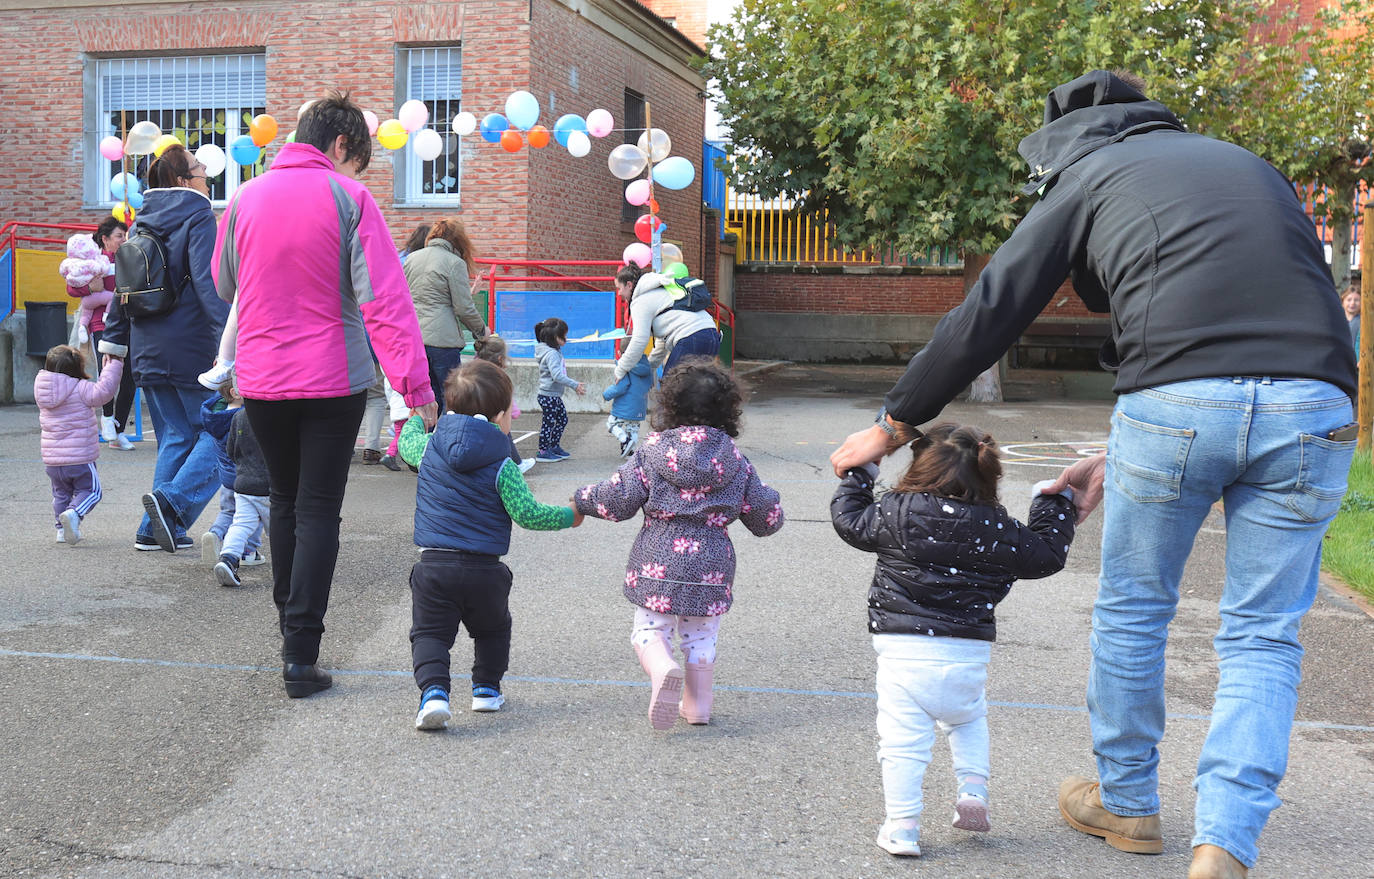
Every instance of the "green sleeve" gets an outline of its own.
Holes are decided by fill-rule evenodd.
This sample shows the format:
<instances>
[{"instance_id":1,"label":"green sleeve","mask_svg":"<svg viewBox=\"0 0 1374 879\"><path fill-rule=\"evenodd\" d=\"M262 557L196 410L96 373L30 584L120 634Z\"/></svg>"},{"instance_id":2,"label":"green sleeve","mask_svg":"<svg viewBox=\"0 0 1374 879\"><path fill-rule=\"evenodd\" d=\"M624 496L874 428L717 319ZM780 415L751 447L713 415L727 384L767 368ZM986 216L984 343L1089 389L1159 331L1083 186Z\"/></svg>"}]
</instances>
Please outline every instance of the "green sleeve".
<instances>
[{"instance_id":1,"label":"green sleeve","mask_svg":"<svg viewBox=\"0 0 1374 879\"><path fill-rule=\"evenodd\" d=\"M426 432L423 420L420 416L411 416L404 425L398 441L398 452L404 461L414 467L418 467L429 443L430 434Z\"/></svg>"},{"instance_id":2,"label":"green sleeve","mask_svg":"<svg viewBox=\"0 0 1374 879\"><path fill-rule=\"evenodd\" d=\"M569 507L553 506L540 503L535 499L516 464L508 459L500 469L497 479L497 487L504 506L514 523L525 529L548 531L564 529L572 526L575 512Z\"/></svg>"}]
</instances>

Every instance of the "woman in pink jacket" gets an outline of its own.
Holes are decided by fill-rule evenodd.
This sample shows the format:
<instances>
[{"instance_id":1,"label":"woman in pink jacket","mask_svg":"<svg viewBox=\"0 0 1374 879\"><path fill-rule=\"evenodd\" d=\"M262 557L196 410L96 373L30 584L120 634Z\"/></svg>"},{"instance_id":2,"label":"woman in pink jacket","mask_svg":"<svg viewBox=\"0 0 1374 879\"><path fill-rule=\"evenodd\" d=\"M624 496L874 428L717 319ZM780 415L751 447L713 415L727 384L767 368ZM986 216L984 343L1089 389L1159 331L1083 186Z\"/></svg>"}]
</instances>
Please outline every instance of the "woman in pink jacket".
<instances>
[{"instance_id":1,"label":"woman in pink jacket","mask_svg":"<svg viewBox=\"0 0 1374 879\"><path fill-rule=\"evenodd\" d=\"M122 359L108 355L98 381L86 380L84 356L77 348L59 344L48 351L44 367L36 376L34 388L35 399L39 407L42 458L51 481L57 542L75 544L81 539L80 523L101 499L102 493L95 462L99 454L98 430L94 409L112 399L118 390L123 369Z\"/></svg>"},{"instance_id":2,"label":"woman in pink jacket","mask_svg":"<svg viewBox=\"0 0 1374 879\"><path fill-rule=\"evenodd\" d=\"M271 483L271 539L274 591L282 636L283 677L289 697L303 697L332 686L330 676L316 666L339 542L339 518L351 458L375 369L364 324L383 372L412 409L431 427L437 414L417 319L388 227L368 188L357 179L369 163L372 142L361 109L345 96L334 93L312 103L299 120L295 142L284 145L266 173L238 188L220 223L213 264L219 296L238 305L236 371L247 415L264 453Z\"/></svg>"}]
</instances>

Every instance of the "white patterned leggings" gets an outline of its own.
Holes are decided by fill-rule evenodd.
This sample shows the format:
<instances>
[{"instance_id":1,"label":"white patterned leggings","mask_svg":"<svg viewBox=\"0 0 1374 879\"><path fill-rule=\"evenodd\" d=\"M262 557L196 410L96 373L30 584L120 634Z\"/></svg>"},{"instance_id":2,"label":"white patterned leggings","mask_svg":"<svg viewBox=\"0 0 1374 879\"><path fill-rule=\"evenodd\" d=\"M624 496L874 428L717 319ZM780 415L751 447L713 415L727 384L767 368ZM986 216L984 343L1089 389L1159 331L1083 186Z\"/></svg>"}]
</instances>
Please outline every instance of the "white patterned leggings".
<instances>
[{"instance_id":1,"label":"white patterned leggings","mask_svg":"<svg viewBox=\"0 0 1374 879\"><path fill-rule=\"evenodd\" d=\"M640 607L636 609L631 636L632 646L644 647L657 637L665 638L671 653L675 632L680 639L680 648L687 663L714 663L716 656L717 637L721 618L717 616L681 616L659 613Z\"/></svg>"}]
</instances>

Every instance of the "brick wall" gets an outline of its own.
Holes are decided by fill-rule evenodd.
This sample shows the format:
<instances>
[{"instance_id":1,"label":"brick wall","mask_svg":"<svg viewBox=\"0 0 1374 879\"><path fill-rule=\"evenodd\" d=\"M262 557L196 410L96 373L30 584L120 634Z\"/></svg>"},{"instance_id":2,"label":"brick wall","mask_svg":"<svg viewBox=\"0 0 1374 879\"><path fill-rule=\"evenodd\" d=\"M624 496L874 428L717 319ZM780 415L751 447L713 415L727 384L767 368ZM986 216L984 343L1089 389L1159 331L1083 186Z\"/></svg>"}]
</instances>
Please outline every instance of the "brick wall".
<instances>
[{"instance_id":1,"label":"brick wall","mask_svg":"<svg viewBox=\"0 0 1374 879\"><path fill-rule=\"evenodd\" d=\"M705 46L705 32L708 25L706 0L644 0L643 5L661 17L673 20L673 25L691 40L701 46Z\"/></svg>"}]
</instances>

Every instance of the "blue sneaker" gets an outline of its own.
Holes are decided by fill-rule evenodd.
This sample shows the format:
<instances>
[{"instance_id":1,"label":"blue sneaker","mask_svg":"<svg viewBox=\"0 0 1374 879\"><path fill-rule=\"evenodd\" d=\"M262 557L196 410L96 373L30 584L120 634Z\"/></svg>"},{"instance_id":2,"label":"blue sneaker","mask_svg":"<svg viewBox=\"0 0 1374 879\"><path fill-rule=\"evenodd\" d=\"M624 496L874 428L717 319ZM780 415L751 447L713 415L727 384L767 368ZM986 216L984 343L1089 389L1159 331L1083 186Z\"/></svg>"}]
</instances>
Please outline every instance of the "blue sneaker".
<instances>
[{"instance_id":1,"label":"blue sneaker","mask_svg":"<svg viewBox=\"0 0 1374 879\"><path fill-rule=\"evenodd\" d=\"M571 457L570 453L565 450L559 445L555 445L550 451L560 459L566 459Z\"/></svg>"},{"instance_id":2,"label":"blue sneaker","mask_svg":"<svg viewBox=\"0 0 1374 879\"><path fill-rule=\"evenodd\" d=\"M504 698L498 688L484 685L477 685L472 688L472 699L471 710L475 712L491 712L498 711L504 703Z\"/></svg>"},{"instance_id":3,"label":"blue sneaker","mask_svg":"<svg viewBox=\"0 0 1374 879\"><path fill-rule=\"evenodd\" d=\"M534 460L541 463L552 463L564 460L553 449L540 449L537 454Z\"/></svg>"},{"instance_id":4,"label":"blue sneaker","mask_svg":"<svg viewBox=\"0 0 1374 879\"><path fill-rule=\"evenodd\" d=\"M425 689L420 701L420 708L416 717L415 724L416 730L437 730L444 729L451 716L448 691L436 686Z\"/></svg>"}]
</instances>

